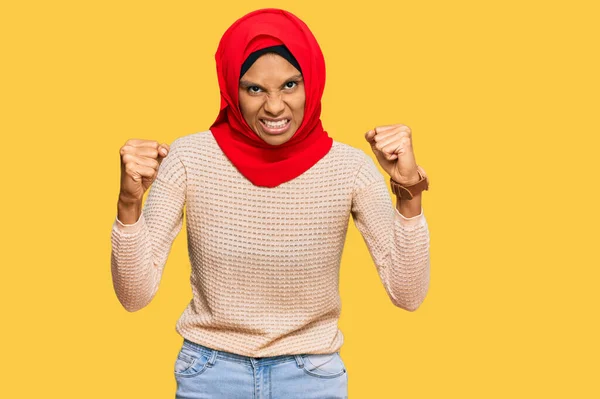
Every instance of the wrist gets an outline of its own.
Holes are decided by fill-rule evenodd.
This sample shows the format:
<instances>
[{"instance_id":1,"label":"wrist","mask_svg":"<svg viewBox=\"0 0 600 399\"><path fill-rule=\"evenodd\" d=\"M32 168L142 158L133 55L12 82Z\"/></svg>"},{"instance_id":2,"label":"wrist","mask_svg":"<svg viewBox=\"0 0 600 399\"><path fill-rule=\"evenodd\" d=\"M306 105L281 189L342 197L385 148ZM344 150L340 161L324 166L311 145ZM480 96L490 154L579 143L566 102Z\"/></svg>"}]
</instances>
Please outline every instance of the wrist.
<instances>
[{"instance_id":1,"label":"wrist","mask_svg":"<svg viewBox=\"0 0 600 399\"><path fill-rule=\"evenodd\" d=\"M120 196L117 205L117 219L124 224L132 224L136 223L139 219L141 215L142 207L142 201L140 200L127 199L126 196L123 200Z\"/></svg>"},{"instance_id":2,"label":"wrist","mask_svg":"<svg viewBox=\"0 0 600 399\"><path fill-rule=\"evenodd\" d=\"M409 186L413 185L417 183L421 180L421 176L417 173L407 178L397 179L392 178L395 182L401 185L405 186Z\"/></svg>"},{"instance_id":3,"label":"wrist","mask_svg":"<svg viewBox=\"0 0 600 399\"><path fill-rule=\"evenodd\" d=\"M406 187L416 184L421 180L422 176L419 170L419 165L417 168L410 172L405 174L396 173L390 174L390 178L396 183Z\"/></svg>"},{"instance_id":4,"label":"wrist","mask_svg":"<svg viewBox=\"0 0 600 399\"><path fill-rule=\"evenodd\" d=\"M128 194L121 192L119 194L118 200L118 204L122 206L123 207L129 207L129 208L138 206L143 203L143 199L141 198L137 198Z\"/></svg>"},{"instance_id":5,"label":"wrist","mask_svg":"<svg viewBox=\"0 0 600 399\"><path fill-rule=\"evenodd\" d=\"M421 193L414 195L412 199L408 200L409 199L402 199L396 195L396 209L404 216L408 218L416 216L421 213L422 205L422 198Z\"/></svg>"},{"instance_id":6,"label":"wrist","mask_svg":"<svg viewBox=\"0 0 600 399\"><path fill-rule=\"evenodd\" d=\"M391 186L392 191L399 199L408 200L419 194L424 190L428 190L429 185L429 181L425 172L420 166L417 166L418 180L416 181L411 179L402 179L404 183L400 183L395 180L391 177L389 181Z\"/></svg>"}]
</instances>

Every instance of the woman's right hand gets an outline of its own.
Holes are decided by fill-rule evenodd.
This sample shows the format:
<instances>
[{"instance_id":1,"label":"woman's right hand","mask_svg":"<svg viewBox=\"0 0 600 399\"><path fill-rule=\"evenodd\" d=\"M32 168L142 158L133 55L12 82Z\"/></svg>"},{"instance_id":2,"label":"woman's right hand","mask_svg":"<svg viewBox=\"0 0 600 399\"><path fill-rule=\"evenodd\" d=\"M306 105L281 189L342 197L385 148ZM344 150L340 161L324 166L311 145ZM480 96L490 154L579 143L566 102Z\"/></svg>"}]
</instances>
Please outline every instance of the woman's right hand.
<instances>
[{"instance_id":1,"label":"woman's right hand","mask_svg":"<svg viewBox=\"0 0 600 399\"><path fill-rule=\"evenodd\" d=\"M141 204L145 192L149 188L156 178L160 164L167 155L170 149L168 144L159 144L156 140L134 139L130 139L120 148L121 168L121 181L119 198L119 202L125 204Z\"/></svg>"}]
</instances>

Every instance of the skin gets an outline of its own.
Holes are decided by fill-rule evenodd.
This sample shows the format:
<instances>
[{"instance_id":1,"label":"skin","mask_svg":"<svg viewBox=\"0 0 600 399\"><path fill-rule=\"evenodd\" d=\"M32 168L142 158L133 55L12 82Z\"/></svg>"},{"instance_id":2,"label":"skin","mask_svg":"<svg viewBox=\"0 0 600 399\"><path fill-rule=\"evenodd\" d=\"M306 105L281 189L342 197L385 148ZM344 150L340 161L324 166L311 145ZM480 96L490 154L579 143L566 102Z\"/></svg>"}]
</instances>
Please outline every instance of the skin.
<instances>
[{"instance_id":1,"label":"skin","mask_svg":"<svg viewBox=\"0 0 600 399\"><path fill-rule=\"evenodd\" d=\"M117 207L117 216L120 221L125 224L133 224L140 219L142 208L143 196L156 178L160 164L167 155L170 149L169 145L165 143L161 144L155 140L137 139L130 139L120 148L121 168L121 180L119 197Z\"/></svg>"},{"instance_id":2,"label":"skin","mask_svg":"<svg viewBox=\"0 0 600 399\"><path fill-rule=\"evenodd\" d=\"M295 67L282 57L274 53L267 53L258 58L240 79L239 90L239 104L242 115L251 129L265 142L272 145L280 145L290 140L301 125L304 115L305 99L305 89L302 75ZM270 134L263 129L260 119L279 119L282 118L291 119L290 129L285 133L276 135Z\"/></svg>"}]
</instances>

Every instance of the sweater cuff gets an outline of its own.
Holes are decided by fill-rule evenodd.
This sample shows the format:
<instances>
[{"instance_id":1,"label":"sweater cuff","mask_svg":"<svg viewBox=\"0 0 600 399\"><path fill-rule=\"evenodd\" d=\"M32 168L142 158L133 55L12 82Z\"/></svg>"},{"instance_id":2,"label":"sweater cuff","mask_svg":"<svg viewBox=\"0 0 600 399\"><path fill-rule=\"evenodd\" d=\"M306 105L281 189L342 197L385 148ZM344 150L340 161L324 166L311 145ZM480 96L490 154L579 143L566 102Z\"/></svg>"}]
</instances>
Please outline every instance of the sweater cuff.
<instances>
[{"instance_id":1,"label":"sweater cuff","mask_svg":"<svg viewBox=\"0 0 600 399\"><path fill-rule=\"evenodd\" d=\"M394 207L395 211L395 212L398 216L399 221L400 219L400 224L404 226L416 226L422 223L423 223L424 219L425 219L423 209L421 206L421 210L420 214L412 217L406 217L399 212L397 208Z\"/></svg>"},{"instance_id":2,"label":"sweater cuff","mask_svg":"<svg viewBox=\"0 0 600 399\"><path fill-rule=\"evenodd\" d=\"M115 229L121 232L128 233L135 233L141 229L142 225L142 219L144 216L143 211L142 211L139 218L138 219L135 223L131 224L125 224L118 219L118 217L115 217L115 220L113 225Z\"/></svg>"}]
</instances>

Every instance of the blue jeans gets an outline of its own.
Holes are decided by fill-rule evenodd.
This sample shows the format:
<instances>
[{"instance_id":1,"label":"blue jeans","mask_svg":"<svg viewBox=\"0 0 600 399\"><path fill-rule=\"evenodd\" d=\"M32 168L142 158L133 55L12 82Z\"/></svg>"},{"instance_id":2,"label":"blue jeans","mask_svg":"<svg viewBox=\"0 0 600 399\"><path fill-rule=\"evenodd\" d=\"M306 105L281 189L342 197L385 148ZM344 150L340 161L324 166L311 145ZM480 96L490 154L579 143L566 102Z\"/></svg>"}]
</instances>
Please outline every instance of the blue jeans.
<instances>
[{"instance_id":1,"label":"blue jeans","mask_svg":"<svg viewBox=\"0 0 600 399\"><path fill-rule=\"evenodd\" d=\"M185 339L174 365L174 373L177 384L176 399L340 399L348 399L347 390L348 378L346 369L339 352L328 354L302 354L255 358L209 348Z\"/></svg>"}]
</instances>

